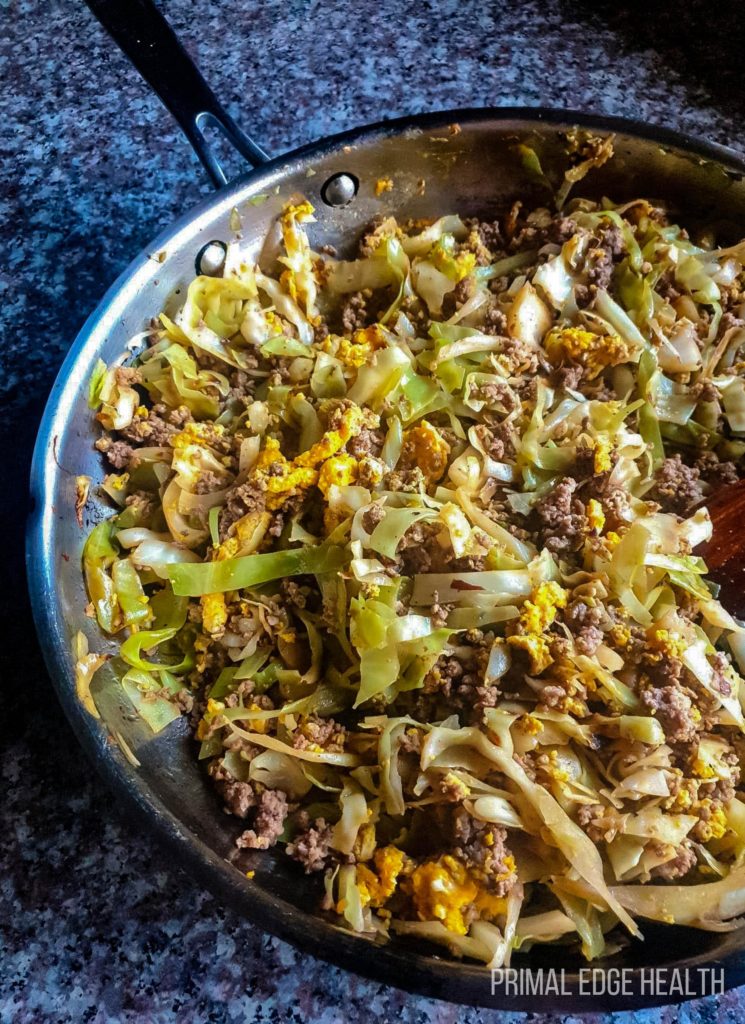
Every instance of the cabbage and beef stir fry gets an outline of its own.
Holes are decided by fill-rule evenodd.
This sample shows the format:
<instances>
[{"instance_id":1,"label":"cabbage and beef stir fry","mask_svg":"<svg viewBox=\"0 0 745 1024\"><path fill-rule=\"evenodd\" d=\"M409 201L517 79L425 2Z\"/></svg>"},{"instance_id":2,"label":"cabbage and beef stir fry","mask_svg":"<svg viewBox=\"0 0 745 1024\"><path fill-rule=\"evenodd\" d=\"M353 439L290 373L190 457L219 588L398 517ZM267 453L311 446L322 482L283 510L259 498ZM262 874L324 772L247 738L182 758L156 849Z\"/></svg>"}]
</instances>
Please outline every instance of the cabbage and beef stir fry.
<instances>
[{"instance_id":1,"label":"cabbage and beef stir fry","mask_svg":"<svg viewBox=\"0 0 745 1024\"><path fill-rule=\"evenodd\" d=\"M91 401L104 432L96 444L110 465L103 488L120 509L91 533L84 559L92 616L121 641L117 655L124 693L155 732L183 713L190 716L204 769L236 824L238 848L262 850L277 844L319 882L319 908L357 932L410 933L495 966L536 942L577 942L588 959L600 955L615 925L637 935L640 917L716 930L734 927L745 904L745 803L740 797L745 654L742 626L720 605L695 549L711 532L706 495L737 476L745 446L743 247L716 249L713 237L690 237L662 207L642 199L622 206L573 199L557 214L516 204L497 220L400 223L388 216L369 226L352 261L313 250L313 208L302 200L286 206L280 218L281 246L275 266L261 269L233 242L221 276L194 279L178 314L159 318L135 364L99 368L91 382ZM84 695L101 657L82 649L79 684Z\"/></svg>"}]
</instances>

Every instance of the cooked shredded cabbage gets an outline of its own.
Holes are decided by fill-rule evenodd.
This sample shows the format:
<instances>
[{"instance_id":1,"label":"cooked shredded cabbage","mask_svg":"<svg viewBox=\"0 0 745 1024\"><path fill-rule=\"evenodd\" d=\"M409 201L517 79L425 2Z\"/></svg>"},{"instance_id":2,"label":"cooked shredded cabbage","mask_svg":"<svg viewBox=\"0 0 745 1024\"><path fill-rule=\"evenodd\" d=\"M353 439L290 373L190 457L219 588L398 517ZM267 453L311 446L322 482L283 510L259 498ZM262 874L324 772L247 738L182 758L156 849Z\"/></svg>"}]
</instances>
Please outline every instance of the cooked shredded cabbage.
<instances>
[{"instance_id":1,"label":"cooked shredded cabbage","mask_svg":"<svg viewBox=\"0 0 745 1024\"><path fill-rule=\"evenodd\" d=\"M705 499L720 485L737 478L745 448L745 243L713 249L644 198L619 206L568 197L577 182L611 157L612 142L573 133L569 139L572 163L556 198L561 213L515 205L494 222L469 221L451 213L431 223L381 219L366 231L355 259L345 261L314 251L312 204L295 200L279 217L277 263L257 267L237 242L230 242L223 277L194 279L173 319L163 314L133 365L95 366L87 396L103 432L97 444L109 463L104 488L116 511L91 531L82 556L92 618L118 645L122 696L156 733L185 712L191 715L200 759L237 826L237 846L262 850L277 843L318 879L324 909L352 931L418 936L494 967L538 943L573 942L588 960L602 956L616 926L636 935L644 918L719 931L739 926L745 910L745 804L740 791L745 707L743 627L722 607L696 547L711 535ZM103 661L81 636L76 654L79 699L96 715L94 673ZM528 173L548 189L538 154L524 146L516 150Z\"/></svg>"}]
</instances>

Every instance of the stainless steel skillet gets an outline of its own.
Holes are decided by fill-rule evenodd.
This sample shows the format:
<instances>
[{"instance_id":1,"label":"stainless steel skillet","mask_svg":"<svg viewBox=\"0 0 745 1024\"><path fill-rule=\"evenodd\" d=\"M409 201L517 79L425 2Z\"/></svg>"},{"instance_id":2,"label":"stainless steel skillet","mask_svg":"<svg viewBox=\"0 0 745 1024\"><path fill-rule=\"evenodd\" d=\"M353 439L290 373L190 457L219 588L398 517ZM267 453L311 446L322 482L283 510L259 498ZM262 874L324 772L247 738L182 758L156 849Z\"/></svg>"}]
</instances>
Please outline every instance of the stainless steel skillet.
<instances>
[{"instance_id":1,"label":"stainless steel skillet","mask_svg":"<svg viewBox=\"0 0 745 1024\"><path fill-rule=\"evenodd\" d=\"M547 200L543 186L530 178L515 146L521 141L539 150L546 175L560 173L566 161L564 131L576 125L616 136L616 156L582 185L582 192L623 200L639 195L663 197L678 205L689 221L717 224L724 238L745 236L745 162L730 150L632 122L536 108L452 111L383 123L328 139L271 161L228 117L150 0L88 0L90 6L179 121L219 190L152 242L111 288L74 342L53 389L40 430L32 471L33 510L28 530L28 573L39 638L60 700L85 749L112 786L118 802L139 812L153 836L167 843L174 858L246 917L308 952L381 981L431 996L478 1005L531 1010L613 1010L670 1001L668 996L641 988L641 968L725 966L728 986L745 982L745 933L719 935L646 925L646 943L630 946L601 966L629 968L631 995L581 995L578 958L557 948L531 952L517 961L518 966L564 969L565 996L518 994L492 984L485 969L449 960L435 950L395 941L384 947L345 931L315 916L318 891L281 853L254 854L255 877L250 881L227 860L237 827L222 813L200 774L186 730L176 724L154 739L131 715L112 672L100 671L93 688L101 718L93 718L75 696L73 637L81 629L99 651L105 643L84 613L86 599L80 569L81 547L91 524L108 511L93 498L81 528L75 516L75 479L81 473L100 481L104 472L93 446L97 431L86 403L86 382L99 356L109 363L193 275L196 256L209 241L230 239L239 218L244 241L257 251L275 215L289 196L303 192L317 207L316 243L333 242L344 254L373 215L388 210L400 217L497 213L518 197L533 203ZM254 167L229 185L206 135L217 129ZM376 198L375 181L391 177L394 189Z\"/></svg>"}]
</instances>

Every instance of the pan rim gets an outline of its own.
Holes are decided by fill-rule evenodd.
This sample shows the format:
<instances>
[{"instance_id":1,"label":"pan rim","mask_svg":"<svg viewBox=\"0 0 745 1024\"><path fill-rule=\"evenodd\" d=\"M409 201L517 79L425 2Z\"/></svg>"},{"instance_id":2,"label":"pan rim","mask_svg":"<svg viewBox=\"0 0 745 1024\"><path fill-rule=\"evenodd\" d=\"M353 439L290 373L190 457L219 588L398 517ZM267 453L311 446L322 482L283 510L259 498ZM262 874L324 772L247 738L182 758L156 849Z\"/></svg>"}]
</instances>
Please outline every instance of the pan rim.
<instances>
[{"instance_id":1,"label":"pan rim","mask_svg":"<svg viewBox=\"0 0 745 1024\"><path fill-rule=\"evenodd\" d=\"M110 738L103 721L91 719L75 696L62 624L63 616L54 590L54 510L51 504L59 468L54 457L56 436L66 421L81 379L76 370L98 346L97 327L116 307L128 285L150 263L149 253L168 248L180 234L192 229L201 216L222 206L232 207L236 196L248 186L271 185L284 177L292 165L374 138L483 120L519 126L576 125L602 131L613 131L717 163L738 174L745 174L745 157L729 147L705 141L684 133L614 116L545 107L494 107L439 111L381 121L309 143L245 173L218 192L204 198L164 230L119 275L81 327L66 356L51 389L39 427L31 468L31 510L27 522L26 565L36 633L54 689L77 738L106 782L167 849L171 850L194 878L259 927L291 943L296 948L360 975L422 995L469 1005L518 1010L557 1010L557 1003L550 997L490 997L485 968L378 945L288 905L260 889L235 891L234 868L186 829L152 792ZM593 1012L665 1005L665 996L621 997L613 1000L579 995L578 972L567 972L567 983L573 994L563 997L558 1007L565 1012ZM745 956L735 951L717 963L728 967L727 987L745 982ZM712 963L710 956L693 954L681 962L694 968Z\"/></svg>"}]
</instances>

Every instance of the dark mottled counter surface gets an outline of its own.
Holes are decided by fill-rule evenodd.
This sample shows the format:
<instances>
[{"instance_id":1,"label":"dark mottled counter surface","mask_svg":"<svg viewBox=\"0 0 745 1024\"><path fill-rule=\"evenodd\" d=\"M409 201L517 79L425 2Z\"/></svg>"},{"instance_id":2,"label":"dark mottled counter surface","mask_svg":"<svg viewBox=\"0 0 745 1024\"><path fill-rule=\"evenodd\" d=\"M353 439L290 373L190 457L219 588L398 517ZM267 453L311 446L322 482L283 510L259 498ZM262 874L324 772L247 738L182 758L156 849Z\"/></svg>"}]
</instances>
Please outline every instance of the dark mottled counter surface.
<instances>
[{"instance_id":1,"label":"dark mottled counter surface","mask_svg":"<svg viewBox=\"0 0 745 1024\"><path fill-rule=\"evenodd\" d=\"M30 453L39 416L58 365L81 323L113 279L148 240L208 190L198 163L172 121L78 0L5 0L1 5L0 222L4 227L0 280L3 570L0 659L0 1021L15 1024L122 1022L200 1024L251 1021L320 1021L488 1022L510 1018L403 994L311 960L239 919L167 862L163 853L119 817L110 795L94 777L59 710L36 646L24 585L22 530ZM605 2L473 3L468 0L364 3L218 0L164 0L163 7L233 114L272 153L379 118L455 106L542 104L625 115L680 129L744 149L739 127L745 113L739 26L726 24L736 7L693 0L624 12ZM632 1015L639 1021L740 1021L745 1013L742 989L719 998Z\"/></svg>"}]
</instances>

